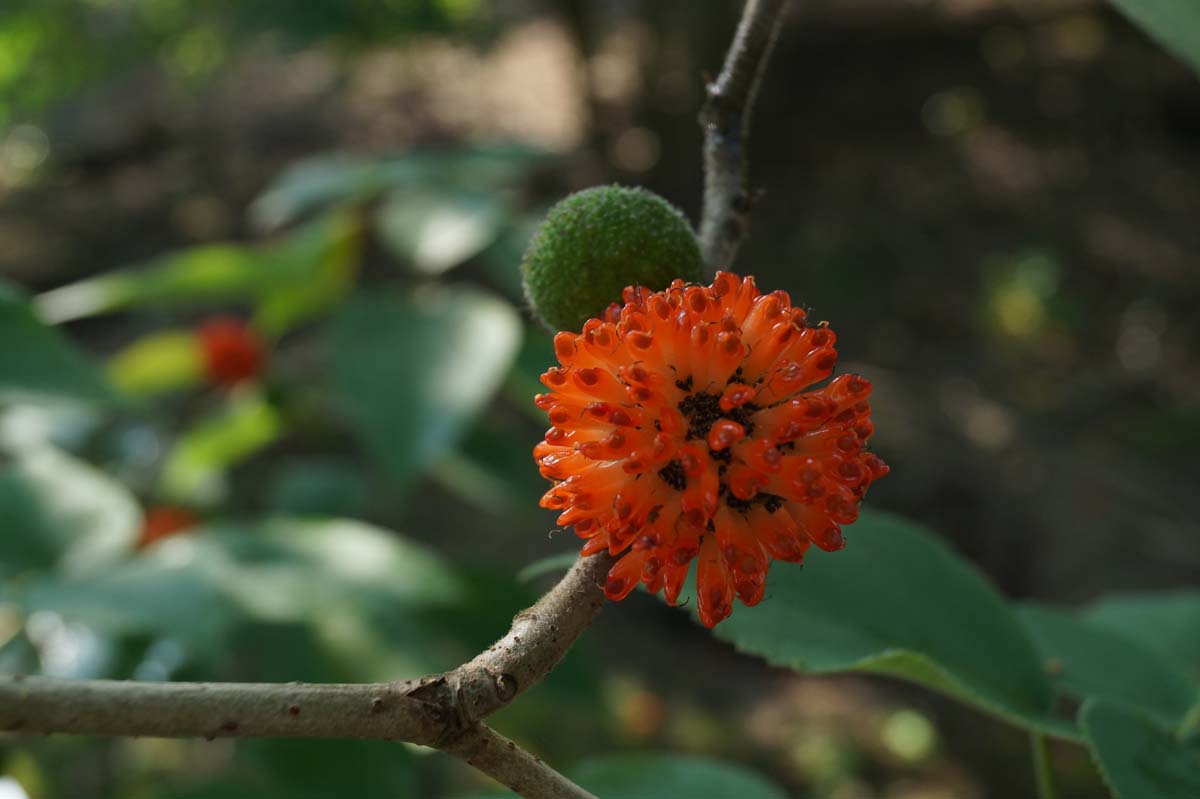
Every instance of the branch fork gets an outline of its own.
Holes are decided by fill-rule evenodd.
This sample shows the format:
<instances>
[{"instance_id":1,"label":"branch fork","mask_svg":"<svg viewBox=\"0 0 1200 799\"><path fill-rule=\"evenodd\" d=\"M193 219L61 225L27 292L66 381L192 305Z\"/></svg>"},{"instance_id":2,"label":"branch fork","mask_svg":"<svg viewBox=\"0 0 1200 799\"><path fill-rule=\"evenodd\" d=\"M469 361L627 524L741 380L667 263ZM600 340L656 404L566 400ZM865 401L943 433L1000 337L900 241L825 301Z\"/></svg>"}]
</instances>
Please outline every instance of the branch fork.
<instances>
[{"instance_id":1,"label":"branch fork","mask_svg":"<svg viewBox=\"0 0 1200 799\"><path fill-rule=\"evenodd\" d=\"M545 678L592 622L605 601L603 586L614 559L605 552L577 560L562 580L529 609L517 614L508 633L485 651L457 669L411 681L351 685L200 683L155 683L0 675L0 733L223 738L331 738L405 741L434 747L458 757L528 799L597 799L483 723L487 717ZM759 194L747 188L746 142L755 95L787 7L787 0L748 0L721 73L707 87L707 100L700 116L704 134L705 189L700 235L702 253L710 272L730 267L747 232Z\"/></svg>"}]
</instances>

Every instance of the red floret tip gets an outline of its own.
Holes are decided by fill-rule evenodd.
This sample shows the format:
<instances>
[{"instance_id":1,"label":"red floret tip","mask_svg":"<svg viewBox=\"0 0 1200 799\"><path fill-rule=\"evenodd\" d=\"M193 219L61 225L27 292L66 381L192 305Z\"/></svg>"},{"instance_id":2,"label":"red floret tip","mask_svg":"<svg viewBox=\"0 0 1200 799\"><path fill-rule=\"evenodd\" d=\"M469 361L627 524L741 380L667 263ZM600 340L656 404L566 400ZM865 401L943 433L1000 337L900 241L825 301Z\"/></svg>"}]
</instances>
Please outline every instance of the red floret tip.
<instances>
[{"instance_id":1,"label":"red floret tip","mask_svg":"<svg viewBox=\"0 0 1200 799\"><path fill-rule=\"evenodd\" d=\"M533 452L542 474L554 483L539 504L560 512L557 522L584 537L583 556L605 551L619 557L607 576L606 596L622 600L639 582L675 605L693 560L697 561L697 606L701 621L711 628L730 614L734 598L751 607L763 599L767 570L772 560L800 562L811 543L829 552L843 547L842 527L853 522L869 484L888 473L887 464L864 447L873 430L869 407L870 382L857 375L841 375L819 388L811 387L830 378L836 362L835 335L824 323L812 326L784 291L762 294L752 279L720 272L709 287L676 282L662 292L627 287L623 304L612 304L602 318L588 320L580 334L561 332L553 340L559 364L541 376L549 391L535 398L553 425Z\"/></svg>"}]
</instances>

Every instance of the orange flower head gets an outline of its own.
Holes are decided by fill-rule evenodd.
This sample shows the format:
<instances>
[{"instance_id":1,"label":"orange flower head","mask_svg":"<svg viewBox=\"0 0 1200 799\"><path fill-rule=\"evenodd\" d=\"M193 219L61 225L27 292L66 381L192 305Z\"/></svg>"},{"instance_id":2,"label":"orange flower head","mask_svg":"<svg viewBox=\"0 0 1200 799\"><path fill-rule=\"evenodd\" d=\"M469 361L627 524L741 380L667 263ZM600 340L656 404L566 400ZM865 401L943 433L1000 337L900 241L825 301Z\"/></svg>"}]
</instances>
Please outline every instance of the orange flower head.
<instances>
[{"instance_id":1,"label":"orange flower head","mask_svg":"<svg viewBox=\"0 0 1200 799\"><path fill-rule=\"evenodd\" d=\"M160 540L183 532L197 524L199 520L195 515L186 509L174 506L155 506L146 510L140 537L136 545L138 549L143 549Z\"/></svg>"},{"instance_id":2,"label":"orange flower head","mask_svg":"<svg viewBox=\"0 0 1200 799\"><path fill-rule=\"evenodd\" d=\"M229 387L259 374L265 361L264 346L255 331L239 319L226 317L212 320L202 325L197 331L202 350L206 374L211 382L217 385Z\"/></svg>"},{"instance_id":3,"label":"orange flower head","mask_svg":"<svg viewBox=\"0 0 1200 799\"><path fill-rule=\"evenodd\" d=\"M762 294L752 279L721 272L708 287L676 281L662 292L630 287L601 317L588 320L580 333L560 332L553 340L559 363L540 378L550 390L535 399L553 424L533 453L543 475L554 483L539 504L561 512L557 521L585 539L584 556L607 550L618 558L607 576L606 595L621 600L640 582L675 605L692 561L697 560L697 601L700 620L710 628L730 614L734 596L750 607L762 600L770 560L800 562L811 543L829 552L843 547L841 526L852 523L869 484L889 472L885 462L863 448L871 433L868 380L856 375L841 375L819 388L811 388L831 376L836 361L835 334L823 323L811 325L784 291Z\"/></svg>"}]
</instances>

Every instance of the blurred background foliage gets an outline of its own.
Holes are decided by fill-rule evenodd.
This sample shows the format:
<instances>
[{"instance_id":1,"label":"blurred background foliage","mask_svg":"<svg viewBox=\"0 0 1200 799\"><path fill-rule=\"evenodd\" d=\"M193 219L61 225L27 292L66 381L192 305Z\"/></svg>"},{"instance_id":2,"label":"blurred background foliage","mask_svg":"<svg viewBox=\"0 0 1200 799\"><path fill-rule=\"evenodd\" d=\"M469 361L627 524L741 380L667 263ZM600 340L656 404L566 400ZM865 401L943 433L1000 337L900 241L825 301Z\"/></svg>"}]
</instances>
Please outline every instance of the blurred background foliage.
<instances>
[{"instance_id":1,"label":"blurred background foliage","mask_svg":"<svg viewBox=\"0 0 1200 799\"><path fill-rule=\"evenodd\" d=\"M542 212L565 192L614 179L655 189L695 218L700 184L696 111L738 16L734 2L700 13L688 2L76 0L6 0L0 8L0 671L148 679L375 680L451 667L488 643L554 576L552 566L514 577L525 565L576 546L535 503L544 487L528 453L547 423L530 402L553 349L525 312L515 265ZM932 527L1008 596L1025 600L1015 622L992 590L938 545L886 515L864 519L845 552L774 580L761 609L736 613L717 633L777 666L827 673L852 665L929 684L970 703L962 706L905 682L797 675L734 650L644 595L611 608L547 683L496 718L498 726L606 795L627 795L674 775L685 794L901 799L1027 795L1031 783L1025 737L993 716L1092 741L1117 760L1152 747L1163 796L1196 796L1187 770L1197 757L1161 731L1187 715L1200 673L1200 604L1191 593L1200 574L1195 446L1200 443L1200 86L1192 73L1105 5L1089 0L824 0L798 4L787 25L755 116L753 176L765 193L739 266L834 323L844 365L876 383L876 448L895 468L868 501ZM455 796L486 789L471 771L417 749L370 743L113 741L0 739L0 790L36 798ZM206 384L195 329L217 315L246 319L268 348L261 376L228 389ZM1052 749L1063 796L1094 797L1105 791L1085 749L1060 743ZM190 530L148 543L146 511L185 510ZM635 749L714 757L766 775L778 789L732 765L612 754ZM1163 36L1181 54L1200 30L1181 15ZM886 605L899 623L853 639ZM946 593L907 593L913 574ZM1103 592L1176 592L1096 601ZM1122 2L1154 17L1156 2Z\"/></svg>"}]
</instances>

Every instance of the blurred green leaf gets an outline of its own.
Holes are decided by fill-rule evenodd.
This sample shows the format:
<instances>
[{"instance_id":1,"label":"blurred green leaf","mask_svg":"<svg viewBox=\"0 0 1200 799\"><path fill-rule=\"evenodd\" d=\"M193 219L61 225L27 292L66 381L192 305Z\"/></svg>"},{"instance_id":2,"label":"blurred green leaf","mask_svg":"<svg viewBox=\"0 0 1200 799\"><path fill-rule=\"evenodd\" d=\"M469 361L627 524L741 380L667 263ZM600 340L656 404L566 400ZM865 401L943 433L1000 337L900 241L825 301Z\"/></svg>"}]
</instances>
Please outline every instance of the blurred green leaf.
<instances>
[{"instance_id":1,"label":"blurred green leaf","mask_svg":"<svg viewBox=\"0 0 1200 799\"><path fill-rule=\"evenodd\" d=\"M319 305L335 302L348 284L356 262L354 241L358 233L358 220L347 214L335 214L301 227L266 245L222 244L205 245L166 255L138 268L107 273L46 292L35 299L39 312L49 321L60 322L146 304L188 304L242 300L261 301L263 321L276 328L296 320Z\"/></svg>"},{"instance_id":2,"label":"blurred green leaf","mask_svg":"<svg viewBox=\"0 0 1200 799\"><path fill-rule=\"evenodd\" d=\"M739 767L709 759L679 755L657 754L632 754L591 759L583 762L566 774L570 779L603 799L741 799L785 799L786 795L782 790L755 774ZM505 792L472 795L471 799L499 799L513 794Z\"/></svg>"},{"instance_id":3,"label":"blurred green leaf","mask_svg":"<svg viewBox=\"0 0 1200 799\"><path fill-rule=\"evenodd\" d=\"M104 571L76 577L48 576L31 584L15 594L14 599L29 615L41 611L56 614L68 622L81 622L103 635L112 637L165 636L182 642L193 655L201 651L209 657L218 657L222 649L221 642L237 619L236 608L212 578L224 562L219 553L209 548L199 549L190 537L166 540L144 554Z\"/></svg>"},{"instance_id":4,"label":"blurred green leaf","mask_svg":"<svg viewBox=\"0 0 1200 799\"><path fill-rule=\"evenodd\" d=\"M854 670L887 674L911 680L955 697L1020 725L1070 737L1071 727L1050 717L1051 687L1032 642L1001 596L969 565L928 531L899 517L865 510L856 524L846 529L847 548L834 554L811 551L803 568L781 562L772 567L763 604L753 608L739 608L715 629L716 636L732 643L741 651L761 655L772 664L818 673Z\"/></svg>"},{"instance_id":5,"label":"blurred green leaf","mask_svg":"<svg viewBox=\"0 0 1200 799\"><path fill-rule=\"evenodd\" d=\"M172 799L328 799L335 797L399 797L416 796L419 789L414 756L394 743L377 741L244 741L237 741L231 772L201 787L172 793Z\"/></svg>"},{"instance_id":6,"label":"blurred green leaf","mask_svg":"<svg viewBox=\"0 0 1200 799\"><path fill-rule=\"evenodd\" d=\"M1194 799L1200 795L1200 739L1185 740L1144 713L1099 699L1089 699L1083 707L1080 716L1080 723L1097 764L1117 799Z\"/></svg>"},{"instance_id":7,"label":"blurred green leaf","mask_svg":"<svg viewBox=\"0 0 1200 799\"><path fill-rule=\"evenodd\" d=\"M535 213L526 213L511 220L489 246L480 253L480 263L498 291L513 302L522 303L526 300L519 266L526 250L548 209L544 208ZM539 325L539 331L546 332Z\"/></svg>"},{"instance_id":8,"label":"blurred green leaf","mask_svg":"<svg viewBox=\"0 0 1200 799\"><path fill-rule=\"evenodd\" d=\"M1196 682L1200 682L1200 591L1157 594L1115 596L1102 599L1083 613L1089 622L1124 635L1141 643L1182 666Z\"/></svg>"},{"instance_id":9,"label":"blurred green leaf","mask_svg":"<svg viewBox=\"0 0 1200 799\"><path fill-rule=\"evenodd\" d=\"M518 179L530 168L548 157L545 152L520 145L419 151L401 156L378 159L337 156L323 156L300 162L286 170L254 203L250 211L252 220L261 229L272 230L292 222L314 211L334 205L368 200L392 188L436 190L443 192L497 189Z\"/></svg>"},{"instance_id":10,"label":"blurred green leaf","mask_svg":"<svg viewBox=\"0 0 1200 799\"><path fill-rule=\"evenodd\" d=\"M531 582L544 575L560 572L564 572L570 568L579 557L579 553L576 549L568 552L561 553L542 558L526 565L517 574L517 581L522 582Z\"/></svg>"},{"instance_id":11,"label":"blurred green leaf","mask_svg":"<svg viewBox=\"0 0 1200 799\"><path fill-rule=\"evenodd\" d=\"M1113 4L1127 16L1146 31L1166 49L1187 63L1196 71L1200 73L1200 5L1192 0L1112 0Z\"/></svg>"},{"instance_id":12,"label":"blurred green leaf","mask_svg":"<svg viewBox=\"0 0 1200 799\"><path fill-rule=\"evenodd\" d=\"M360 467L355 462L320 459L309 459L289 462L281 465L267 492L266 506L271 512L301 516L354 516L360 513L368 498L370 487Z\"/></svg>"},{"instance_id":13,"label":"blurred green leaf","mask_svg":"<svg viewBox=\"0 0 1200 799\"><path fill-rule=\"evenodd\" d=\"M328 337L328 359L332 398L365 448L400 482L409 481L433 460L454 445L469 422L494 393L511 365L520 341L520 324L516 312L506 303L474 290L432 288L402 297L360 296L350 303L334 318Z\"/></svg>"},{"instance_id":14,"label":"blurred green leaf","mask_svg":"<svg viewBox=\"0 0 1200 799\"><path fill-rule=\"evenodd\" d=\"M507 515L516 513L534 516L542 514L536 503L549 486L540 475L531 454L531 442L539 438L537 427L530 429L503 414L492 413L481 416L459 445L455 458L466 461L470 469L485 476L476 485L464 484L460 478L452 489L457 495L469 498L479 506L492 508ZM452 470L443 467L437 475L449 489L449 481L455 479ZM508 380L514 378L511 371Z\"/></svg>"},{"instance_id":15,"label":"blurred green leaf","mask_svg":"<svg viewBox=\"0 0 1200 799\"><path fill-rule=\"evenodd\" d=\"M1052 676L1055 687L1062 693L1079 700L1095 697L1132 706L1152 715L1167 723L1176 722L1189 710L1198 697L1197 689L1186 673L1173 662L1135 640L1090 623L1070 613L1041 606L1027 605L1017 608L1018 615L1033 637Z\"/></svg>"},{"instance_id":16,"label":"blurred green leaf","mask_svg":"<svg viewBox=\"0 0 1200 799\"><path fill-rule=\"evenodd\" d=\"M116 403L116 396L96 366L58 331L42 323L35 315L27 300L15 290L0 281L0 400L55 398L102 404Z\"/></svg>"},{"instance_id":17,"label":"blurred green leaf","mask_svg":"<svg viewBox=\"0 0 1200 799\"><path fill-rule=\"evenodd\" d=\"M161 488L165 496L184 502L204 504L219 500L225 491L224 477L227 471L278 439L283 431L283 421L275 407L258 391L250 389L232 392L227 406L218 414L203 420L179 437L165 459L161 479Z\"/></svg>"},{"instance_id":18,"label":"blurred green leaf","mask_svg":"<svg viewBox=\"0 0 1200 799\"><path fill-rule=\"evenodd\" d=\"M439 275L476 255L495 240L501 230L506 214L503 204L495 193L398 191L390 193L375 214L381 242L400 260L426 275Z\"/></svg>"},{"instance_id":19,"label":"blurred green leaf","mask_svg":"<svg viewBox=\"0 0 1200 799\"><path fill-rule=\"evenodd\" d=\"M15 452L7 463L0 463L0 574L54 566L72 575L105 570L131 549L140 529L141 513L135 500L123 486L87 464L52 448L33 447Z\"/></svg>"},{"instance_id":20,"label":"blurred green leaf","mask_svg":"<svg viewBox=\"0 0 1200 799\"><path fill-rule=\"evenodd\" d=\"M455 641L456 628L445 624L444 612L461 608L469 593L462 580L434 554L402 538L366 524L345 520L317 521L281 518L258 524L214 526L165 539L129 560L98 573L61 579L48 577L15 592L12 598L27 612L48 611L111 636L167 636L183 643L190 653L221 659L233 653L222 642L245 624L300 625L312 630L322 651L339 664L346 680L392 679L447 668L446 654L457 658L465 647Z\"/></svg>"},{"instance_id":21,"label":"blurred green leaf","mask_svg":"<svg viewBox=\"0 0 1200 799\"><path fill-rule=\"evenodd\" d=\"M433 460L428 469L428 476L454 496L458 497L480 509L497 516L506 516L519 510L518 500L510 490L510 484L501 476L490 470L466 453L452 450Z\"/></svg>"},{"instance_id":22,"label":"blurred green leaf","mask_svg":"<svg viewBox=\"0 0 1200 799\"><path fill-rule=\"evenodd\" d=\"M203 356L197 336L191 331L164 330L147 334L128 345L113 356L108 362L108 373L113 385L122 391L134 395L150 395L188 388L199 384L204 376Z\"/></svg>"},{"instance_id":23,"label":"blurred green leaf","mask_svg":"<svg viewBox=\"0 0 1200 799\"><path fill-rule=\"evenodd\" d=\"M358 217L347 213L331 215L320 223L327 233L327 240L316 263L314 271L304 279L281 285L263 297L255 313L255 325L269 336L278 336L296 324L324 312L342 300L353 286L358 270L361 246L361 222Z\"/></svg>"}]
</instances>

